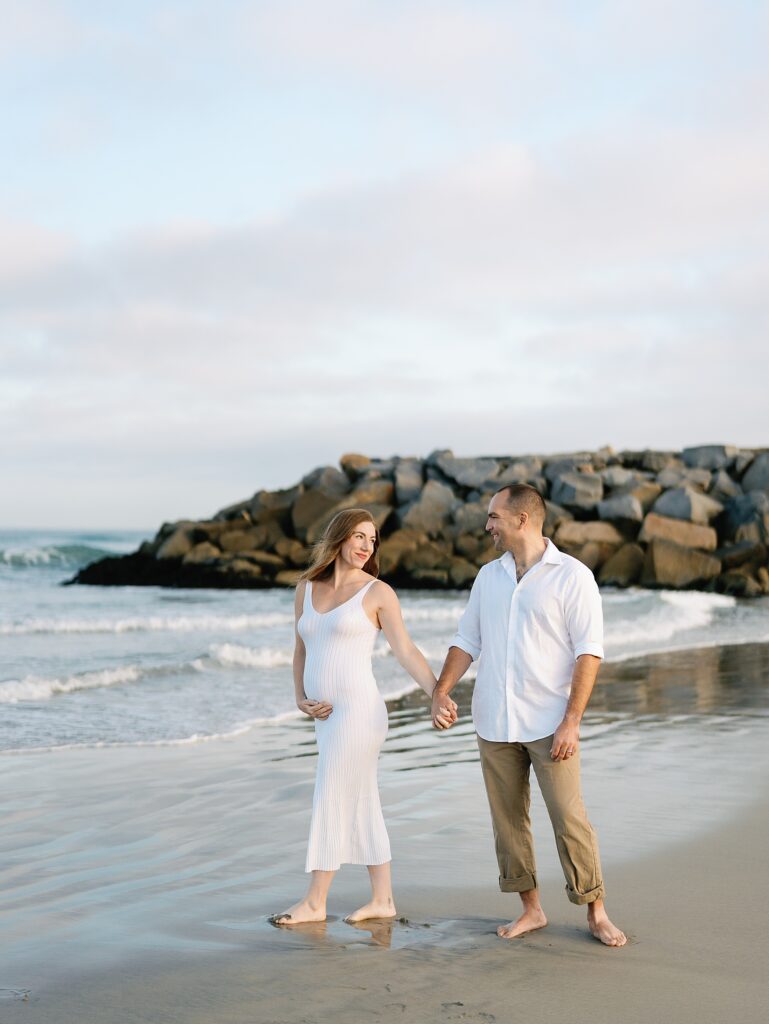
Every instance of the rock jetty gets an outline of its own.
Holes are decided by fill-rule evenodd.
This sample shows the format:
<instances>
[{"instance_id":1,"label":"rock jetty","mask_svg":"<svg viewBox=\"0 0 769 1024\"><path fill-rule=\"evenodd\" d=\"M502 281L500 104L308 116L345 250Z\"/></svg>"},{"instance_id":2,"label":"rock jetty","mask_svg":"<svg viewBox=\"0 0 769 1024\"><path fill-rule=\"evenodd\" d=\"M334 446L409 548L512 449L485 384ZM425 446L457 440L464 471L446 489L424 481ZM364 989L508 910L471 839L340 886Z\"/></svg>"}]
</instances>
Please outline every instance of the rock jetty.
<instances>
[{"instance_id":1,"label":"rock jetty","mask_svg":"<svg viewBox=\"0 0 769 1024\"><path fill-rule=\"evenodd\" d=\"M337 511L350 507L367 507L381 531L381 577L401 588L469 588L480 566L497 556L484 530L489 497L506 483L529 482L545 495L548 512L545 531L561 549L586 563L601 585L702 589L749 597L769 593L769 450L748 450L722 445L707 445L676 451L615 451L611 449L546 456L455 457L450 450L435 451L425 459L411 457L373 458L360 454L344 454L338 467L318 467L291 488L274 491L260 490L249 499L221 510L209 520L165 523L154 538L129 555L102 559L82 569L71 582L84 584L238 588L294 586L327 522Z\"/></svg>"}]
</instances>

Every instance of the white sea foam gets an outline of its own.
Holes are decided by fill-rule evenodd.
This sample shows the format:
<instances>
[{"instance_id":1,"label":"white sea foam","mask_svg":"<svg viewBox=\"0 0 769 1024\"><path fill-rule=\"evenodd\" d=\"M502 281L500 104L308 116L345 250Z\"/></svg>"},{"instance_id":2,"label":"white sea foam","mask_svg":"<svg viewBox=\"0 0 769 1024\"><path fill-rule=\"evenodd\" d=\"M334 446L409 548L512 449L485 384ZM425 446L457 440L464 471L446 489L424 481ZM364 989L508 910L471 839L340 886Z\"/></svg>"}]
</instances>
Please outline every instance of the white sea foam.
<instances>
[{"instance_id":1,"label":"white sea foam","mask_svg":"<svg viewBox=\"0 0 769 1024\"><path fill-rule=\"evenodd\" d=\"M117 634L137 632L234 632L285 625L293 622L293 615L279 612L244 615L168 616L148 616L113 619L97 618L31 618L20 622L0 623L0 635L69 634Z\"/></svg>"},{"instance_id":2,"label":"white sea foam","mask_svg":"<svg viewBox=\"0 0 769 1024\"><path fill-rule=\"evenodd\" d=\"M224 644L212 644L209 649L210 657L217 663L224 666L247 667L267 667L286 666L292 663L292 651L267 647L261 648L254 648L236 644L226 643Z\"/></svg>"},{"instance_id":3,"label":"white sea foam","mask_svg":"<svg viewBox=\"0 0 769 1024\"><path fill-rule=\"evenodd\" d=\"M21 680L10 680L0 683L0 704L13 704L23 701L34 701L47 700L57 695L83 690L107 687L134 682L142 676L142 669L137 666L125 666L120 668L80 674L61 679L56 678L50 679L28 676Z\"/></svg>"}]
</instances>

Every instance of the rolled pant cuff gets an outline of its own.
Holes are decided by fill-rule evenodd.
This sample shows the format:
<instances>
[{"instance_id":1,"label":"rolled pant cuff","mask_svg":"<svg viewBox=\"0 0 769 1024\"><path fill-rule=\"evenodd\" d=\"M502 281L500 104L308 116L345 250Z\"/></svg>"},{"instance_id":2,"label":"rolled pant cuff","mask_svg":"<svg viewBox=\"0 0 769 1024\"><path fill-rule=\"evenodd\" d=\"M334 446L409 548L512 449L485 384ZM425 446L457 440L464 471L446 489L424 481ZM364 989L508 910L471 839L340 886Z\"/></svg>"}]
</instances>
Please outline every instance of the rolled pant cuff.
<instances>
[{"instance_id":1,"label":"rolled pant cuff","mask_svg":"<svg viewBox=\"0 0 769 1024\"><path fill-rule=\"evenodd\" d=\"M506 878L499 875L499 887L502 892L520 892L529 891L537 888L537 882L534 874L526 874L513 878Z\"/></svg>"},{"instance_id":2,"label":"rolled pant cuff","mask_svg":"<svg viewBox=\"0 0 769 1024\"><path fill-rule=\"evenodd\" d=\"M601 883L593 889L585 893L580 893L573 890L567 885L566 890L568 898L573 904L580 905L584 905L589 904L597 900L605 898L605 891L603 883Z\"/></svg>"}]
</instances>

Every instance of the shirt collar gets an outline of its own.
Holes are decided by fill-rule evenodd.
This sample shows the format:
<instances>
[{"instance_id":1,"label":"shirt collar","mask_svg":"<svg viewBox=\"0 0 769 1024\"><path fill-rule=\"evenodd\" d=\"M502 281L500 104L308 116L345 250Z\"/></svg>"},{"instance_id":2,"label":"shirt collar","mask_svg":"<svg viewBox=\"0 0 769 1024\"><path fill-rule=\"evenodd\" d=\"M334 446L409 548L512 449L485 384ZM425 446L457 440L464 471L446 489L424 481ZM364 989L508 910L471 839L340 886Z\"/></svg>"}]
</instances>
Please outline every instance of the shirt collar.
<instances>
[{"instance_id":1,"label":"shirt collar","mask_svg":"<svg viewBox=\"0 0 769 1024\"><path fill-rule=\"evenodd\" d=\"M546 544L546 548L541 558L537 564L562 564L563 560L563 556L561 552L549 538L545 538ZM500 559L501 564L507 573L514 579L516 578L515 563L511 552L507 551Z\"/></svg>"}]
</instances>

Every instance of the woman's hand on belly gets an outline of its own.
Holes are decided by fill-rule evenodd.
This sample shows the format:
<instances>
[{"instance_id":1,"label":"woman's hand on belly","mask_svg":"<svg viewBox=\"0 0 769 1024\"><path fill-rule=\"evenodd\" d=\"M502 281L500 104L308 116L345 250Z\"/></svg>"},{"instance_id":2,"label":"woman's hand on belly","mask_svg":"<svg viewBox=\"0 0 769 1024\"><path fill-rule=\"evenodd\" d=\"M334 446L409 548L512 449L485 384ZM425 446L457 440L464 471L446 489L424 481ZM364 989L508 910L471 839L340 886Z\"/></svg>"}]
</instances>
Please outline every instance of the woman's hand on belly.
<instances>
[{"instance_id":1,"label":"woman's hand on belly","mask_svg":"<svg viewBox=\"0 0 769 1024\"><path fill-rule=\"evenodd\" d=\"M305 714L312 718L324 720L328 718L333 710L333 706L328 702L305 699L297 703L298 708Z\"/></svg>"}]
</instances>

